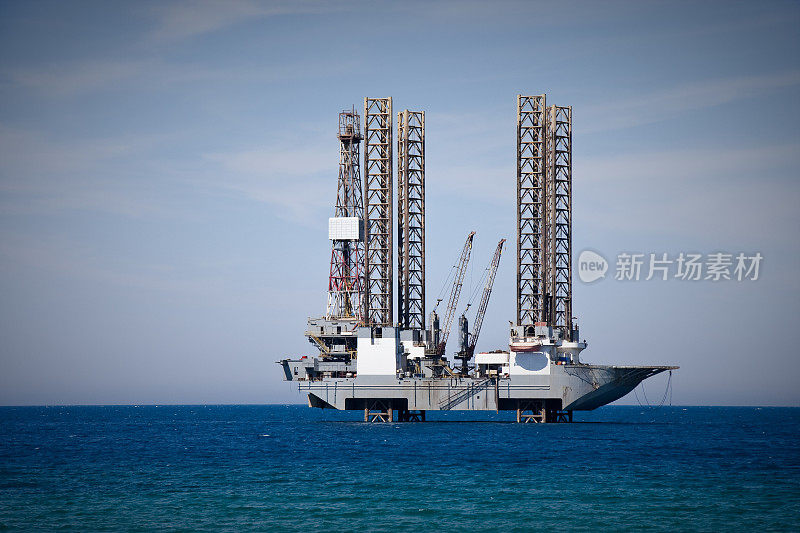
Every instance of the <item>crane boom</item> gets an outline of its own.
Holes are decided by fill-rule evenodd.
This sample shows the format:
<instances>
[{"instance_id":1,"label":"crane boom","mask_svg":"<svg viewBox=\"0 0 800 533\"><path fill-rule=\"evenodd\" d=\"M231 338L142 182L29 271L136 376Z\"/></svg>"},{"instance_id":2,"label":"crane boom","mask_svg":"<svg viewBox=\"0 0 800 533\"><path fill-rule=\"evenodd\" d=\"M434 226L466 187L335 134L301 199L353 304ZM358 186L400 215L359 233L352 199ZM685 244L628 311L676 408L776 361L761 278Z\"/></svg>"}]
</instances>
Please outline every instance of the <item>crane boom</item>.
<instances>
[{"instance_id":1,"label":"crane boom","mask_svg":"<svg viewBox=\"0 0 800 533\"><path fill-rule=\"evenodd\" d=\"M480 303L476 315L473 330L469 336L468 357L471 357L474 353L475 348L480 332L492 290L493 284L500 260L505 241L505 239L501 239L498 244L491 263Z\"/></svg>"},{"instance_id":2,"label":"crane boom","mask_svg":"<svg viewBox=\"0 0 800 533\"><path fill-rule=\"evenodd\" d=\"M441 340L436 351L439 356L444 355L446 345L456 308L461 292L465 271L470 258L473 239L475 233L473 230L467 237L458 262L456 266L457 269L453 286L451 290L446 311L444 325L441 336Z\"/></svg>"}]
</instances>

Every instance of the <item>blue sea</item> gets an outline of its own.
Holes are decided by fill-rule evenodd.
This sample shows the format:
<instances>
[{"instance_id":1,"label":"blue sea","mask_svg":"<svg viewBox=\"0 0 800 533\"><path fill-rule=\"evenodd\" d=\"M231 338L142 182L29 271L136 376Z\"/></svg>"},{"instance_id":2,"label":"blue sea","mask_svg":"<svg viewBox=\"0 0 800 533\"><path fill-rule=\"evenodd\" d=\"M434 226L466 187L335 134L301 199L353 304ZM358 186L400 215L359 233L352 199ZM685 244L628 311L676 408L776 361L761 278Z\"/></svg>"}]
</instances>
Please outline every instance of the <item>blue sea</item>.
<instances>
[{"instance_id":1,"label":"blue sea","mask_svg":"<svg viewBox=\"0 0 800 533\"><path fill-rule=\"evenodd\" d=\"M611 406L576 415L574 424L515 424L512 413L430 413L427 423L364 424L360 412L321 411L294 405L261 406L0 407L0 530L269 530L317 531L460 530L524 531L591 530L800 531L800 408L679 407L650 408Z\"/></svg>"}]
</instances>

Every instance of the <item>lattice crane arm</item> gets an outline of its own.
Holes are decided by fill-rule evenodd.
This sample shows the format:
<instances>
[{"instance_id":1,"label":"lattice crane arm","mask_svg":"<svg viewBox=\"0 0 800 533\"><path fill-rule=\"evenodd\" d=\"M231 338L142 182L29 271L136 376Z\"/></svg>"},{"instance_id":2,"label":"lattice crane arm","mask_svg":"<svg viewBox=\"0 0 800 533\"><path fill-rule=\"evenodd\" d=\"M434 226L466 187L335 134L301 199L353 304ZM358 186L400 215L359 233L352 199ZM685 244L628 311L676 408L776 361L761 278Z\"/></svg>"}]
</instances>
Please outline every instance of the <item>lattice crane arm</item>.
<instances>
[{"instance_id":1,"label":"lattice crane arm","mask_svg":"<svg viewBox=\"0 0 800 533\"><path fill-rule=\"evenodd\" d=\"M471 357L474 352L475 348L481 329L483 320L487 309L500 259L506 239L501 239L498 244L493 257L483 291L482 297L478 308L473 326L473 330L470 334L469 338L468 355Z\"/></svg>"},{"instance_id":2,"label":"lattice crane arm","mask_svg":"<svg viewBox=\"0 0 800 533\"><path fill-rule=\"evenodd\" d=\"M460 295L463 283L463 278L470 258L473 239L475 233L473 230L467 237L458 262L456 266L457 270L453 286L451 290L446 311L444 325L440 342L437 348L437 354L441 356L445 354L445 348Z\"/></svg>"}]
</instances>

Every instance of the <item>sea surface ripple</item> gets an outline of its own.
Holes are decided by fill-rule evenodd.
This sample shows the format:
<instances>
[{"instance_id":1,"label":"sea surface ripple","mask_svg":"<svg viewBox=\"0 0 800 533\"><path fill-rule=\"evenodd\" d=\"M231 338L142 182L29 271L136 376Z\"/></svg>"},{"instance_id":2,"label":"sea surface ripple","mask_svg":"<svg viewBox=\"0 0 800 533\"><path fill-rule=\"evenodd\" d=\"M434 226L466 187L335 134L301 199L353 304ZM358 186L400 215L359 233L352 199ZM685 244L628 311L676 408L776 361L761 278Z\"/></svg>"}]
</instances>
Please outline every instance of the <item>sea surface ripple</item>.
<instances>
[{"instance_id":1,"label":"sea surface ripple","mask_svg":"<svg viewBox=\"0 0 800 533\"><path fill-rule=\"evenodd\" d=\"M364 424L361 413L316 410L296 405L261 406L172 406L0 407L0 530L297 530L505 530L583 530L800 531L800 408L664 407L657 409L613 405L588 413L576 413L574 424L515 424L512 413L430 413L427 423Z\"/></svg>"}]
</instances>

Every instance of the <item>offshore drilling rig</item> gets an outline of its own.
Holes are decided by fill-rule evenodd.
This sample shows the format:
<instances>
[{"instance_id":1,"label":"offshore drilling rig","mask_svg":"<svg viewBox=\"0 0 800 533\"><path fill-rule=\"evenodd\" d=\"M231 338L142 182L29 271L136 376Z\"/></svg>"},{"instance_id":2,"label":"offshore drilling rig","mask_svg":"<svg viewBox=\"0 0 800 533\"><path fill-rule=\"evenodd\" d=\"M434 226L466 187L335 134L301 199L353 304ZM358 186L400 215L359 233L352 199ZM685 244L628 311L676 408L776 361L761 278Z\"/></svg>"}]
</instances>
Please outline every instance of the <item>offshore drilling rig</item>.
<instances>
[{"instance_id":1,"label":"offshore drilling rig","mask_svg":"<svg viewBox=\"0 0 800 533\"><path fill-rule=\"evenodd\" d=\"M280 360L286 380L298 382L299 390L308 392L309 407L363 410L365 422L424 421L428 410L515 410L518 423L571 421L573 410L591 410L621 398L648 377L677 368L673 366L614 366L586 364L580 360L587 341L581 341L572 308L572 108L546 104L546 95L517 96L516 203L516 320L510 327L508 349L474 353L506 239L500 241L486 271L481 299L470 332L466 309L458 319L459 349L453 353L459 364L451 364L446 357L447 342L454 321L475 232L470 232L452 270L453 282L441 321L437 312L440 299L426 321L425 294L425 113L407 110L397 113L397 235L393 243L393 98L364 98L364 136L356 109L339 113L339 168L336 204L328 229L332 248L326 313L322 318L309 318L305 335L320 353L314 356ZM393 315L393 253L397 251L397 320ZM361 166L361 141L364 146Z\"/></svg>"}]
</instances>

